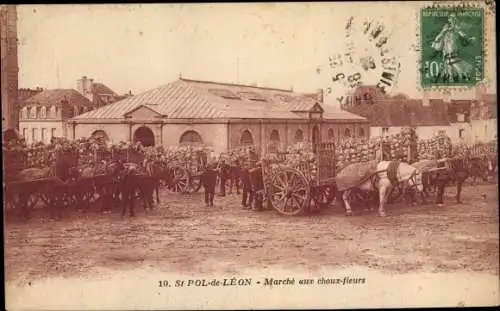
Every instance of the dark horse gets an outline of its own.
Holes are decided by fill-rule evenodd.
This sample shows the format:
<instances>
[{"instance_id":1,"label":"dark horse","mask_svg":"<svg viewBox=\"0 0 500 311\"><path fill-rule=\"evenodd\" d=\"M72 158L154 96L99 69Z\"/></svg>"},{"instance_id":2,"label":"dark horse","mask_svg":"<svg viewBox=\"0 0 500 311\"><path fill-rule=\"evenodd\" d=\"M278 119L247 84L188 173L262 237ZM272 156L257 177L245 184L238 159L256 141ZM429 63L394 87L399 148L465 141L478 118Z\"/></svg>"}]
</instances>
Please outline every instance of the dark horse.
<instances>
[{"instance_id":1,"label":"dark horse","mask_svg":"<svg viewBox=\"0 0 500 311\"><path fill-rule=\"evenodd\" d=\"M427 197L428 193L437 190L437 203L441 205L446 185L456 185L456 202L461 204L461 193L464 182L470 177L481 176L480 165L477 158L462 157L458 158L451 158L438 161L435 168L423 172L424 187L424 191Z\"/></svg>"}]
</instances>

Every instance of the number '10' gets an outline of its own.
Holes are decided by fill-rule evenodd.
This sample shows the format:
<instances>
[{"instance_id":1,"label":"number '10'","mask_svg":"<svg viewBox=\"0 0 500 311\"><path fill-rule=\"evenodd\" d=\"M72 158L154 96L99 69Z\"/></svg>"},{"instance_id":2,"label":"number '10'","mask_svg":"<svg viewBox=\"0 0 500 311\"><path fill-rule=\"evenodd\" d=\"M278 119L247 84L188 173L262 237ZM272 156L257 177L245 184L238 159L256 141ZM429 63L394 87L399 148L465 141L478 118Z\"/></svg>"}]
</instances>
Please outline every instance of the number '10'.
<instances>
[{"instance_id":1,"label":"number '10'","mask_svg":"<svg viewBox=\"0 0 500 311\"><path fill-rule=\"evenodd\" d=\"M430 61L426 61L426 69L427 67L426 75L427 79L429 76L433 78L439 76L441 70L443 66L443 63L435 61L429 62Z\"/></svg>"}]
</instances>

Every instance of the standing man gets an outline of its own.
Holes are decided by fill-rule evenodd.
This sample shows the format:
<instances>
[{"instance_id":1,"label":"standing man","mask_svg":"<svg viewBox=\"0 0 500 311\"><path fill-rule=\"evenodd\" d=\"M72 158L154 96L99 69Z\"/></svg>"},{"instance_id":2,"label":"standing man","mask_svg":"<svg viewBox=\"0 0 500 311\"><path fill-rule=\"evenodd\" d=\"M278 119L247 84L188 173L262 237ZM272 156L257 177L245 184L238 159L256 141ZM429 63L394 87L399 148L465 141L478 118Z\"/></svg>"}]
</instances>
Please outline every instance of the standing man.
<instances>
[{"instance_id":1,"label":"standing man","mask_svg":"<svg viewBox=\"0 0 500 311\"><path fill-rule=\"evenodd\" d=\"M214 206L214 202L215 189L217 177L217 171L213 168L215 168L215 164L208 164L204 172L202 174L200 178L201 183L204 188L204 193L205 203L206 207L212 207Z\"/></svg>"},{"instance_id":2,"label":"standing man","mask_svg":"<svg viewBox=\"0 0 500 311\"><path fill-rule=\"evenodd\" d=\"M253 195L252 185L250 177L249 164L246 160L244 164L243 168L241 172L241 178L243 186L242 197L242 207L245 208L251 208L253 200L254 194Z\"/></svg>"},{"instance_id":3,"label":"standing man","mask_svg":"<svg viewBox=\"0 0 500 311\"><path fill-rule=\"evenodd\" d=\"M260 162L261 161L257 162L257 167L251 170L250 171L250 177L252 186L252 190L254 195L254 210L259 211L263 210L264 190L264 185L262 171L262 167Z\"/></svg>"},{"instance_id":4,"label":"standing man","mask_svg":"<svg viewBox=\"0 0 500 311\"><path fill-rule=\"evenodd\" d=\"M241 173L242 169L240 163L238 159L235 159L232 163L230 167L229 188L229 194L233 193L232 192L233 186L237 187L236 188L236 192L239 196L240 192L240 187Z\"/></svg>"},{"instance_id":5,"label":"standing man","mask_svg":"<svg viewBox=\"0 0 500 311\"><path fill-rule=\"evenodd\" d=\"M447 183L449 179L449 174L448 170L445 169L445 160L439 160L437 166L440 170L436 171L435 176L435 180L437 187L437 191L436 204L439 206L443 206L444 200L443 201L444 191Z\"/></svg>"},{"instance_id":6,"label":"standing man","mask_svg":"<svg viewBox=\"0 0 500 311\"><path fill-rule=\"evenodd\" d=\"M225 159L221 159L219 167L220 187L220 196L225 197L226 193L226 191L225 187L230 174L230 166L226 163Z\"/></svg>"}]
</instances>

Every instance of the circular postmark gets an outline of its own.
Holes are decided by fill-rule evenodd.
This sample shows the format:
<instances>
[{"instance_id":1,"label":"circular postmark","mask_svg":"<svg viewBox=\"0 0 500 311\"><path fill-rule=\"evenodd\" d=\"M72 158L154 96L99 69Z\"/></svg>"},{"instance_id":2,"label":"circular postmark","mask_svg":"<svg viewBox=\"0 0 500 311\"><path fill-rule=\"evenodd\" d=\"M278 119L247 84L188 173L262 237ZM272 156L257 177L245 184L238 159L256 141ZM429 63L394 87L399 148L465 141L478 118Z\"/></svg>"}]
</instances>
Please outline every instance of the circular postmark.
<instances>
[{"instance_id":1,"label":"circular postmark","mask_svg":"<svg viewBox=\"0 0 500 311\"><path fill-rule=\"evenodd\" d=\"M400 72L400 64L391 47L391 33L383 22L367 19L361 19L350 16L345 25L345 43L344 50L332 55L328 59L329 77L329 86L326 90L327 94L335 94L336 100L341 105L348 103L350 96L359 86L366 85L374 86L381 92L388 95L397 83Z\"/></svg>"}]
</instances>

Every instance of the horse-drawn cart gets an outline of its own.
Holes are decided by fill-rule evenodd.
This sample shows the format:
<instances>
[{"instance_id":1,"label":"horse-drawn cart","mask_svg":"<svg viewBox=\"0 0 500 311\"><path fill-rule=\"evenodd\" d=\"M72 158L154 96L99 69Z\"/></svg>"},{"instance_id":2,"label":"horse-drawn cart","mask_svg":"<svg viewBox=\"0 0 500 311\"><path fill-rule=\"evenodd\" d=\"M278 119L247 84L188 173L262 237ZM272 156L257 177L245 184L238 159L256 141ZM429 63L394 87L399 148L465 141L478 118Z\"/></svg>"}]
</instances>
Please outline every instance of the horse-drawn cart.
<instances>
[{"instance_id":1,"label":"horse-drawn cart","mask_svg":"<svg viewBox=\"0 0 500 311\"><path fill-rule=\"evenodd\" d=\"M262 160L262 165L264 184L264 190L268 202L275 210L284 215L297 215L317 209L321 208L329 204L334 199L335 181L335 144L331 142L313 144L313 149L305 154L299 154L287 152L281 153L275 153Z\"/></svg>"},{"instance_id":2,"label":"horse-drawn cart","mask_svg":"<svg viewBox=\"0 0 500 311\"><path fill-rule=\"evenodd\" d=\"M177 155L173 159L169 159L167 165L172 179L167 186L172 192L187 193L189 194L197 192L201 187L201 182L200 177L208 162L208 158L207 151L202 149L197 149L190 147L188 147L181 151L181 154Z\"/></svg>"}]
</instances>

